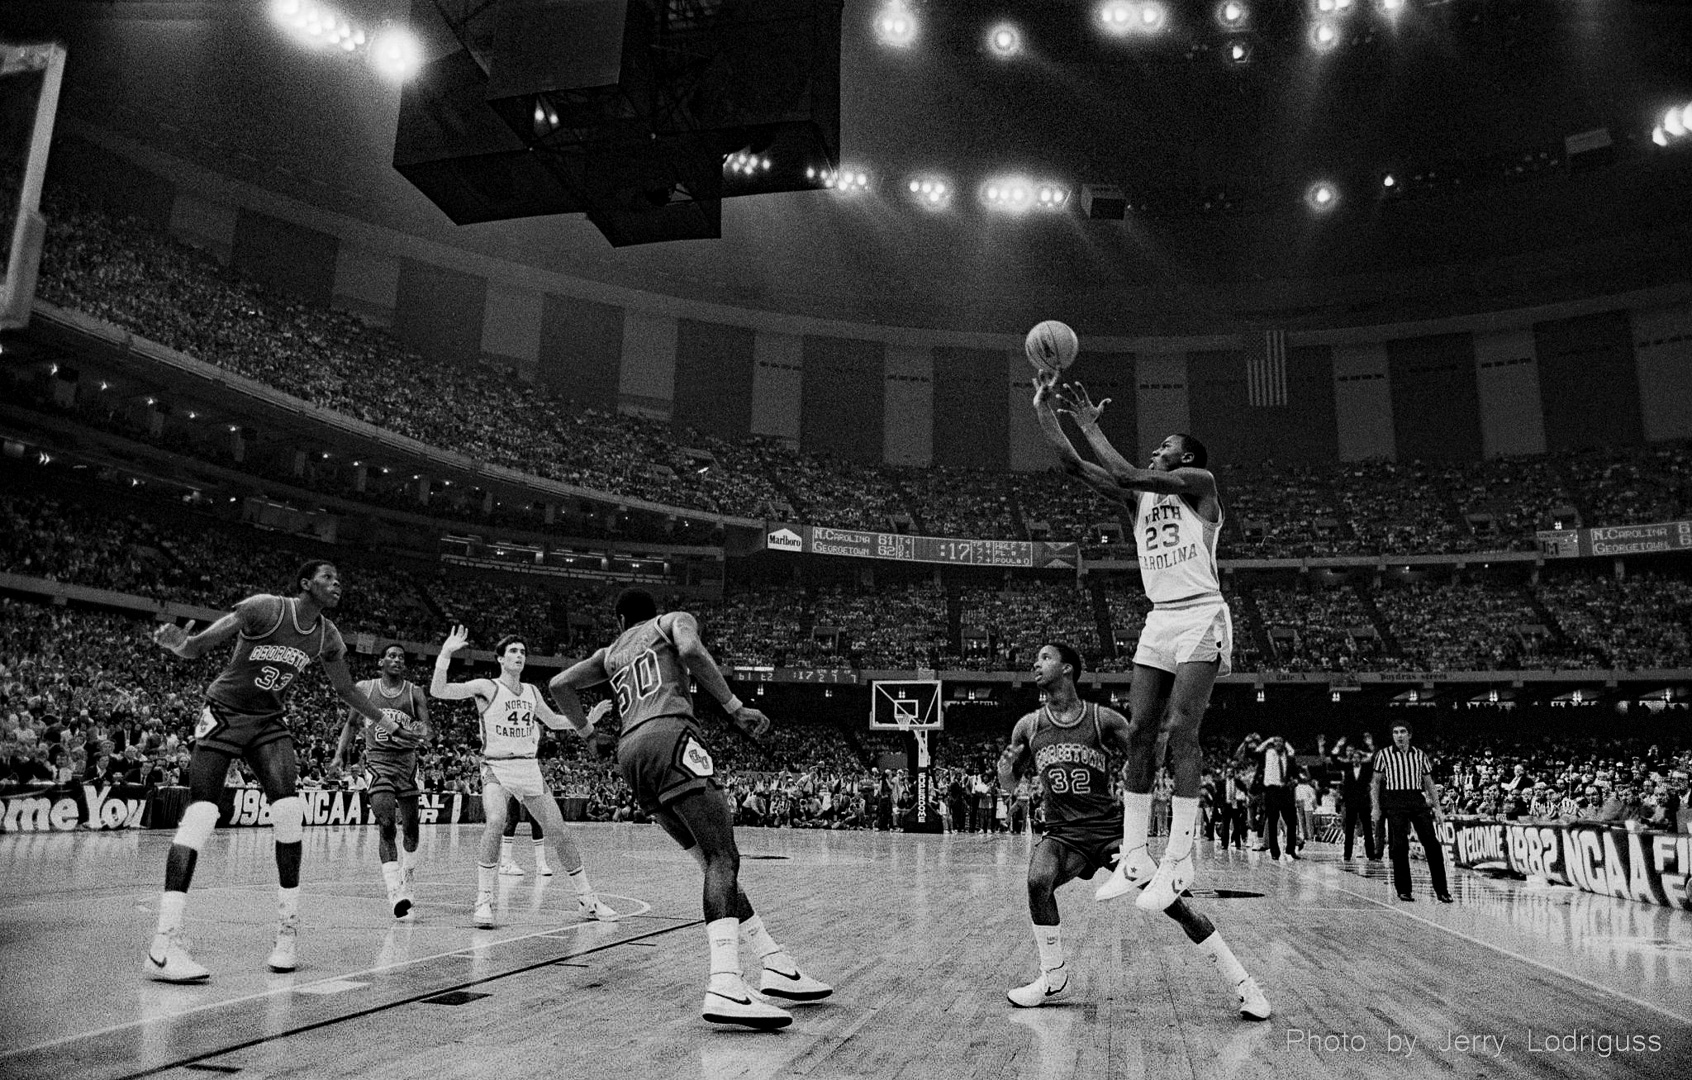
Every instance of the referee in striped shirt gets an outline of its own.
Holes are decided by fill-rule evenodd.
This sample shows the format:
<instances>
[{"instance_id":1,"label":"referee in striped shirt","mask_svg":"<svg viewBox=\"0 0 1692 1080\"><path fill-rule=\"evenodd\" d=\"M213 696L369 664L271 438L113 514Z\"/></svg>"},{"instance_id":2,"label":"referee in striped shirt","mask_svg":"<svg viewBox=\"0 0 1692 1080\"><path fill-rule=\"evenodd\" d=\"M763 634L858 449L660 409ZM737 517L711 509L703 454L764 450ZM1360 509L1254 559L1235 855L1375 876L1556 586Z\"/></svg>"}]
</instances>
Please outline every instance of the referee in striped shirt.
<instances>
[{"instance_id":1,"label":"referee in striped shirt","mask_svg":"<svg viewBox=\"0 0 1692 1080\"><path fill-rule=\"evenodd\" d=\"M1428 859L1435 896L1442 903L1453 903L1447 885L1443 851L1435 832L1435 822L1444 823L1444 817L1432 776L1431 763L1426 754L1410 747L1411 729L1407 723L1399 722L1392 726L1392 746L1377 752L1374 760L1373 821L1377 828L1384 816L1388 824L1390 858L1398 900L1413 902L1409 864L1409 831L1413 827Z\"/></svg>"}]
</instances>

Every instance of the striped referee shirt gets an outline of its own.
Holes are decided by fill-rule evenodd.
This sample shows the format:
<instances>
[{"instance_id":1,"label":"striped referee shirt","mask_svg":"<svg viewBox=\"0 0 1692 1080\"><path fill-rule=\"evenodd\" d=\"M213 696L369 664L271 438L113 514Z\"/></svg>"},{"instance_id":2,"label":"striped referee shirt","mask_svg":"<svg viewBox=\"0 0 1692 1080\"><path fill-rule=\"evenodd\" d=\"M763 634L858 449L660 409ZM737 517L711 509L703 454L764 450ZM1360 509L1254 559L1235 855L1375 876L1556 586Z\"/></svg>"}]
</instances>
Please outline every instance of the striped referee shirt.
<instances>
[{"instance_id":1,"label":"striped referee shirt","mask_svg":"<svg viewBox=\"0 0 1692 1080\"><path fill-rule=\"evenodd\" d=\"M1395 746L1378 751L1373 762L1376 774L1384 777L1384 791L1419 792L1423 790L1423 778L1431 773L1431 762L1425 753L1415 747L1403 752Z\"/></svg>"}]
</instances>

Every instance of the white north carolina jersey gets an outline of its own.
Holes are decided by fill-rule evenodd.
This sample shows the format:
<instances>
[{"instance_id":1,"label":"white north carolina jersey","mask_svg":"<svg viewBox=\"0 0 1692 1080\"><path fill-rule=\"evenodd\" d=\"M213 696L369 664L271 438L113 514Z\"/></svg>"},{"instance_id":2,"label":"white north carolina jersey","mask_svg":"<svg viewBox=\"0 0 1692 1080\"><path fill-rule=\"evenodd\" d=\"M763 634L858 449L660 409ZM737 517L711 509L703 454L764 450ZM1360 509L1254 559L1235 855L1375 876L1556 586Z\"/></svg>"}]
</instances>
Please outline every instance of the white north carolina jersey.
<instances>
[{"instance_id":1,"label":"white north carolina jersey","mask_svg":"<svg viewBox=\"0 0 1692 1080\"><path fill-rule=\"evenodd\" d=\"M1136 501L1135 538L1143 583L1147 596L1155 604L1166 604L1206 596L1220 596L1217 562L1217 541L1221 526L1221 513L1216 523L1204 521L1180 495L1140 492Z\"/></svg>"},{"instance_id":2,"label":"white north carolina jersey","mask_svg":"<svg viewBox=\"0 0 1692 1080\"><path fill-rule=\"evenodd\" d=\"M541 724L537 716L538 689L530 684L520 684L520 693L513 694L501 680L494 679L495 695L480 716L484 760L534 759L537 755Z\"/></svg>"}]
</instances>

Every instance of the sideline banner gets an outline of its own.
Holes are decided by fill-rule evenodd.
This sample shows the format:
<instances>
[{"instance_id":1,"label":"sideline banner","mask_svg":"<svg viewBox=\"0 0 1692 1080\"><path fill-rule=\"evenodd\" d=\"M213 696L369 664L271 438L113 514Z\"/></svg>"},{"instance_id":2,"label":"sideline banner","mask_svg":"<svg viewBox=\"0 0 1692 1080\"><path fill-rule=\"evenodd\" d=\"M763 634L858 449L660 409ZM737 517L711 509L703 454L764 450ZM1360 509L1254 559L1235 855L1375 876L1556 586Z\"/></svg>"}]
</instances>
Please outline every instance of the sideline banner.
<instances>
[{"instance_id":1,"label":"sideline banner","mask_svg":"<svg viewBox=\"0 0 1692 1080\"><path fill-rule=\"evenodd\" d=\"M304 824L308 826L362 824L375 824L375 818L365 791L360 790L319 789L299 791L299 796L305 805ZM238 827L267 826L271 824L269 801L258 788L225 788L220 796L218 825ZM419 797L419 824L461 824L464 800L460 794L425 792Z\"/></svg>"},{"instance_id":2,"label":"sideline banner","mask_svg":"<svg viewBox=\"0 0 1692 1080\"><path fill-rule=\"evenodd\" d=\"M1453 863L1466 868L1505 871L1518 875L1540 875L1554 883L1573 886L1587 892L1692 911L1692 834L1630 830L1602 824L1503 821L1466 819L1454 823Z\"/></svg>"},{"instance_id":3,"label":"sideline banner","mask_svg":"<svg viewBox=\"0 0 1692 1080\"><path fill-rule=\"evenodd\" d=\"M1080 565L1080 546L1074 542L979 540L894 534L769 521L765 528L765 550L915 562L1041 569L1077 569Z\"/></svg>"},{"instance_id":4,"label":"sideline banner","mask_svg":"<svg viewBox=\"0 0 1692 1080\"><path fill-rule=\"evenodd\" d=\"M135 785L0 785L0 833L93 830L151 827L152 788Z\"/></svg>"}]
</instances>

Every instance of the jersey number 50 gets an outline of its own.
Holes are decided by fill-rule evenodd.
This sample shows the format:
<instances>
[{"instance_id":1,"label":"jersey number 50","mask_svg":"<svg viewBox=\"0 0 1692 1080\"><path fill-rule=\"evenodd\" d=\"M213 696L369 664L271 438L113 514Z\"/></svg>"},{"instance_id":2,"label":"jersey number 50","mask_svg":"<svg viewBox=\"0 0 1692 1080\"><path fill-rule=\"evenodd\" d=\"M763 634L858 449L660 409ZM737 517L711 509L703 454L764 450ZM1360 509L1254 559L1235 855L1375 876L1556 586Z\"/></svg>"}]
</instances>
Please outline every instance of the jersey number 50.
<instances>
[{"instance_id":1,"label":"jersey number 50","mask_svg":"<svg viewBox=\"0 0 1692 1080\"><path fill-rule=\"evenodd\" d=\"M657 691L661 683L661 672L655 651L648 649L636 657L634 661L610 679L615 692L618 715L626 717L637 702L649 697Z\"/></svg>"}]
</instances>

